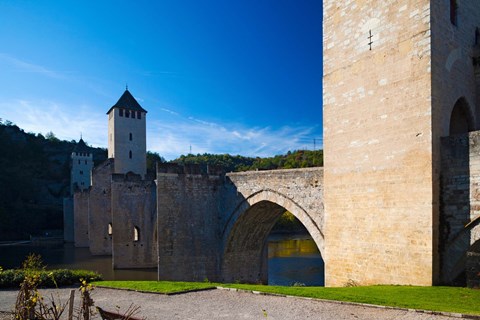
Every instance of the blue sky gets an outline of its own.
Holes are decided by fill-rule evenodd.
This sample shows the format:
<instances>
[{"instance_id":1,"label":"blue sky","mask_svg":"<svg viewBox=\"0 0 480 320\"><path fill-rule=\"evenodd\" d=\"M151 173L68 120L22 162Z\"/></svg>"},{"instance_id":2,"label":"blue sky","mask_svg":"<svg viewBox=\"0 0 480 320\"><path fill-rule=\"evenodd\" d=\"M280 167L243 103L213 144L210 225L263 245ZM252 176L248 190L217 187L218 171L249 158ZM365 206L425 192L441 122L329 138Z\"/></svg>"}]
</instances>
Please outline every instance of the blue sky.
<instances>
[{"instance_id":1,"label":"blue sky","mask_svg":"<svg viewBox=\"0 0 480 320\"><path fill-rule=\"evenodd\" d=\"M81 132L89 145L107 147L107 111L121 96L127 83L130 91L147 111L147 148L169 159L188 153L191 145L192 153L226 153L250 156L269 156L303 148L313 149L313 139L322 138L322 2L318 0L258 0L96 1L16 1L2 0L0 6L0 118L12 121L27 132L44 133L51 131L60 139L78 140Z\"/></svg>"}]
</instances>

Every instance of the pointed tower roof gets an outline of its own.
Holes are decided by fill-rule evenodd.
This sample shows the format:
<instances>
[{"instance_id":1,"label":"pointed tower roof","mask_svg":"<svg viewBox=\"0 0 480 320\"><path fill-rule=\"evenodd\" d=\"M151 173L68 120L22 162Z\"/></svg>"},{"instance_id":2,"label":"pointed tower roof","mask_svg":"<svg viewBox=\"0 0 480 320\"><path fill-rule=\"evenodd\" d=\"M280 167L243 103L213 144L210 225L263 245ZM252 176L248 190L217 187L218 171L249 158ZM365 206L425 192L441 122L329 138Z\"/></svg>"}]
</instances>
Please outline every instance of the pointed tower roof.
<instances>
[{"instance_id":1,"label":"pointed tower roof","mask_svg":"<svg viewBox=\"0 0 480 320\"><path fill-rule=\"evenodd\" d=\"M120 98L115 105L114 105L108 110L107 114L109 114L113 108L120 108L135 111L141 111L147 113L147 111L141 107L139 103L137 101L128 90L127 88Z\"/></svg>"},{"instance_id":2,"label":"pointed tower roof","mask_svg":"<svg viewBox=\"0 0 480 320\"><path fill-rule=\"evenodd\" d=\"M84 142L82 138L81 138L73 150L73 152L86 153L91 153L90 147L87 146L85 142Z\"/></svg>"}]
</instances>

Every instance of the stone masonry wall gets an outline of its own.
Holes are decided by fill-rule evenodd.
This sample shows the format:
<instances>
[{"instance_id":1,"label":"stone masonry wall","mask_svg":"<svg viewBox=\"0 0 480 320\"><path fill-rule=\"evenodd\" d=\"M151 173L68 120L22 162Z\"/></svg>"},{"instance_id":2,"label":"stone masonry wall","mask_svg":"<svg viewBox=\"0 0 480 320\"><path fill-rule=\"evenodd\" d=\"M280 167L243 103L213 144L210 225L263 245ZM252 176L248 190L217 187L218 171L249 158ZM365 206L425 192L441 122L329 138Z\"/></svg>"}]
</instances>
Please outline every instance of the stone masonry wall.
<instances>
[{"instance_id":1,"label":"stone masonry wall","mask_svg":"<svg viewBox=\"0 0 480 320\"><path fill-rule=\"evenodd\" d=\"M325 233L326 286L342 286L351 281L364 285L381 283L431 285L437 276L434 269L434 201L432 193L433 176L432 157L432 134L430 24L430 0L390 1L347 1L323 0L324 13L324 67L323 90L325 170Z\"/></svg>"},{"instance_id":2,"label":"stone masonry wall","mask_svg":"<svg viewBox=\"0 0 480 320\"><path fill-rule=\"evenodd\" d=\"M112 255L112 240L108 233L108 225L112 223L111 210L111 177L113 173L114 163L113 159L109 159L92 170L92 187L90 188L89 211L89 220L88 224L89 232L89 242L90 252L94 255Z\"/></svg>"},{"instance_id":3,"label":"stone masonry wall","mask_svg":"<svg viewBox=\"0 0 480 320\"><path fill-rule=\"evenodd\" d=\"M88 219L89 197L89 190L79 190L73 194L73 203L74 225L74 239L75 247L89 247L89 238Z\"/></svg>"},{"instance_id":4,"label":"stone masonry wall","mask_svg":"<svg viewBox=\"0 0 480 320\"><path fill-rule=\"evenodd\" d=\"M144 180L138 175L128 175L114 174L112 178L112 185L111 194L112 206L111 210L112 220L112 235L113 241L112 260L114 268L149 268L156 267L157 263L156 222L156 189L153 181ZM134 228L137 228L137 241L134 237Z\"/></svg>"},{"instance_id":5,"label":"stone masonry wall","mask_svg":"<svg viewBox=\"0 0 480 320\"><path fill-rule=\"evenodd\" d=\"M195 166L182 167L167 164L157 166L157 202L158 224L158 268L159 280L175 280L202 281L206 279L216 281L219 277L218 251L219 245L219 213L220 195L224 180L224 175L211 169L202 168Z\"/></svg>"}]
</instances>

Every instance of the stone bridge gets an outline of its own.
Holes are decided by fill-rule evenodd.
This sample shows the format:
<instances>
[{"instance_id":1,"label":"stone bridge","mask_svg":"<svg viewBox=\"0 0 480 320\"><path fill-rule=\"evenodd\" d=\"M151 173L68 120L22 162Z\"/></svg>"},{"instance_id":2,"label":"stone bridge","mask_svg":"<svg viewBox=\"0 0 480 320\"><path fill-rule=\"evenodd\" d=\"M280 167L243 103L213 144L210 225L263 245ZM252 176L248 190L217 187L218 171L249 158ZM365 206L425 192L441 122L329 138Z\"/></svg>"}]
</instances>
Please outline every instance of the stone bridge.
<instances>
[{"instance_id":1,"label":"stone bridge","mask_svg":"<svg viewBox=\"0 0 480 320\"><path fill-rule=\"evenodd\" d=\"M157 169L157 195L158 265L159 279L201 281L208 279L214 281L267 282L267 237L280 215L288 210L306 227L323 256L324 244L323 168L313 168L269 171L258 171L224 174L215 168L185 167L166 165L160 165Z\"/></svg>"}]
</instances>

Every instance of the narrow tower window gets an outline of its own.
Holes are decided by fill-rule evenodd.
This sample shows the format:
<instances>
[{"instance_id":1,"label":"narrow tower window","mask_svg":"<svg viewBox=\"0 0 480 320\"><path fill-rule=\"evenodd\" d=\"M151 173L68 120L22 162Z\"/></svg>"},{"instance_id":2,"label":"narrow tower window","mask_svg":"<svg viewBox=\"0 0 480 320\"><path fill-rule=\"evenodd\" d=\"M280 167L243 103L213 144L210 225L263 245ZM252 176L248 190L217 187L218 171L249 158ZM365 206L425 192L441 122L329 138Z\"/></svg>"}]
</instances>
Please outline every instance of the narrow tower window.
<instances>
[{"instance_id":1,"label":"narrow tower window","mask_svg":"<svg viewBox=\"0 0 480 320\"><path fill-rule=\"evenodd\" d=\"M132 133L129 133L129 140L132 141L132 137L133 139L132 134Z\"/></svg>"},{"instance_id":2,"label":"narrow tower window","mask_svg":"<svg viewBox=\"0 0 480 320\"><path fill-rule=\"evenodd\" d=\"M132 151L129 151L129 158L132 159Z\"/></svg>"},{"instance_id":3,"label":"narrow tower window","mask_svg":"<svg viewBox=\"0 0 480 320\"><path fill-rule=\"evenodd\" d=\"M140 239L139 235L140 231L139 233L139 228L135 226L134 229L134 241L139 241L139 237Z\"/></svg>"},{"instance_id":4,"label":"narrow tower window","mask_svg":"<svg viewBox=\"0 0 480 320\"><path fill-rule=\"evenodd\" d=\"M478 45L480 44L480 29L477 27L475 31L475 43L473 44Z\"/></svg>"},{"instance_id":5,"label":"narrow tower window","mask_svg":"<svg viewBox=\"0 0 480 320\"><path fill-rule=\"evenodd\" d=\"M125 110L125 117L128 118L129 118L129 114L130 116L129 111L130 110Z\"/></svg>"},{"instance_id":6,"label":"narrow tower window","mask_svg":"<svg viewBox=\"0 0 480 320\"><path fill-rule=\"evenodd\" d=\"M123 109L119 109L119 116L122 117L123 117Z\"/></svg>"},{"instance_id":7,"label":"narrow tower window","mask_svg":"<svg viewBox=\"0 0 480 320\"><path fill-rule=\"evenodd\" d=\"M137 119L141 119L141 111L137 111Z\"/></svg>"},{"instance_id":8,"label":"narrow tower window","mask_svg":"<svg viewBox=\"0 0 480 320\"><path fill-rule=\"evenodd\" d=\"M111 236L113 232L112 225L110 222L108 225L108 235L110 235Z\"/></svg>"},{"instance_id":9,"label":"narrow tower window","mask_svg":"<svg viewBox=\"0 0 480 320\"><path fill-rule=\"evenodd\" d=\"M455 0L450 0L450 20L453 25L457 25L457 1Z\"/></svg>"}]
</instances>

